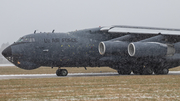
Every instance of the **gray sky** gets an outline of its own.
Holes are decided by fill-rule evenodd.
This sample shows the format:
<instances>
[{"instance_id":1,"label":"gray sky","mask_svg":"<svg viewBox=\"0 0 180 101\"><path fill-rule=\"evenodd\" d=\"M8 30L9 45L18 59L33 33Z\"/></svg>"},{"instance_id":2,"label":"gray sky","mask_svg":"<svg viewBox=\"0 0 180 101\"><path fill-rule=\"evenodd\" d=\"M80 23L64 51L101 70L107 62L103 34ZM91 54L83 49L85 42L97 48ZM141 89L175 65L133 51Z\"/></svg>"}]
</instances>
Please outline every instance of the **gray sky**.
<instances>
[{"instance_id":1,"label":"gray sky","mask_svg":"<svg viewBox=\"0 0 180 101\"><path fill-rule=\"evenodd\" d=\"M0 44L8 42L12 43L17 40L24 35L28 34L33 33L34 30L38 30L38 32L51 32L54 28L56 32L66 32L76 30L101 26L120 25L127 25L144 26L155 27L176 28L180 28L180 0L0 0Z\"/></svg>"}]
</instances>

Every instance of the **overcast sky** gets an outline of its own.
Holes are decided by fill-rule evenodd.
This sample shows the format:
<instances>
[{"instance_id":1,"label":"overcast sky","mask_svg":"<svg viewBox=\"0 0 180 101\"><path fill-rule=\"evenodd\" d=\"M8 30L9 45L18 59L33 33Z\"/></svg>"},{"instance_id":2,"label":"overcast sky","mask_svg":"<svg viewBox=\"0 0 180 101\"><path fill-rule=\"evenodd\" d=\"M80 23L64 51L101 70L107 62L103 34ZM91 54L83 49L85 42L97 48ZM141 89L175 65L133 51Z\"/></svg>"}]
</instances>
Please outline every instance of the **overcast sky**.
<instances>
[{"instance_id":1,"label":"overcast sky","mask_svg":"<svg viewBox=\"0 0 180 101\"><path fill-rule=\"evenodd\" d=\"M34 32L34 30L38 30L38 32L51 32L54 28L56 32L66 32L76 30L101 26L120 25L146 26L153 27L177 28L180 28L180 0L0 0L0 44L8 42L12 43L17 40L24 35L29 34Z\"/></svg>"}]
</instances>

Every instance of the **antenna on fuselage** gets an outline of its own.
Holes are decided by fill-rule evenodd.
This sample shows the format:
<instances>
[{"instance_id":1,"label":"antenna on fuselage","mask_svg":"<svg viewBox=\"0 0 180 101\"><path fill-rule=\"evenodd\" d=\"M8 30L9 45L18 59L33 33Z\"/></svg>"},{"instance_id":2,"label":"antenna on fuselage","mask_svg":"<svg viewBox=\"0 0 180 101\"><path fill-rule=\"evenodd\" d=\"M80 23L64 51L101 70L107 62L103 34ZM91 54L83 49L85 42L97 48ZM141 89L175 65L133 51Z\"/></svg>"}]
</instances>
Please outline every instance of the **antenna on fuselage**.
<instances>
[{"instance_id":1,"label":"antenna on fuselage","mask_svg":"<svg viewBox=\"0 0 180 101\"><path fill-rule=\"evenodd\" d=\"M34 32L35 35L36 31L36 29Z\"/></svg>"},{"instance_id":2,"label":"antenna on fuselage","mask_svg":"<svg viewBox=\"0 0 180 101\"><path fill-rule=\"evenodd\" d=\"M53 30L52 32L53 34L55 30Z\"/></svg>"}]
</instances>

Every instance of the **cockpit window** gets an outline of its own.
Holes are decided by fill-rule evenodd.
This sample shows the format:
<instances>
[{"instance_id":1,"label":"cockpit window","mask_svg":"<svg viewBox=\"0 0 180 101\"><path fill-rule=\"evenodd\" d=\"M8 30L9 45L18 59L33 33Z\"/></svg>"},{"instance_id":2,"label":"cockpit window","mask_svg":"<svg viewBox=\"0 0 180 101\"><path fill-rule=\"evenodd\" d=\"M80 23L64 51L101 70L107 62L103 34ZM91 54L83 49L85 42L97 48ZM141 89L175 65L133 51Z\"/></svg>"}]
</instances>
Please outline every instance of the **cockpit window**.
<instances>
[{"instance_id":1,"label":"cockpit window","mask_svg":"<svg viewBox=\"0 0 180 101\"><path fill-rule=\"evenodd\" d=\"M20 38L17 42L17 43L24 42L35 42L35 38L29 37L24 37Z\"/></svg>"},{"instance_id":2,"label":"cockpit window","mask_svg":"<svg viewBox=\"0 0 180 101\"><path fill-rule=\"evenodd\" d=\"M17 42L23 42L23 38L24 37L20 38Z\"/></svg>"}]
</instances>

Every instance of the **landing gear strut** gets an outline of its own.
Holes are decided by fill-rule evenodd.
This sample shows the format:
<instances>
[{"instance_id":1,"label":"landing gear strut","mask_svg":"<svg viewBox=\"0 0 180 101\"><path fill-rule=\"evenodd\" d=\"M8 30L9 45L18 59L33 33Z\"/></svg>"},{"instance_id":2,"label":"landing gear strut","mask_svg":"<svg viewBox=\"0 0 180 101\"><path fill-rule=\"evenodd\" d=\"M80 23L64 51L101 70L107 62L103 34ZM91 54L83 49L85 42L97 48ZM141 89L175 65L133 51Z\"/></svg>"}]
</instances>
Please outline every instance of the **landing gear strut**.
<instances>
[{"instance_id":1,"label":"landing gear strut","mask_svg":"<svg viewBox=\"0 0 180 101\"><path fill-rule=\"evenodd\" d=\"M60 67L59 67L56 72L56 75L59 76L67 76L68 72L66 69L60 69Z\"/></svg>"}]
</instances>

